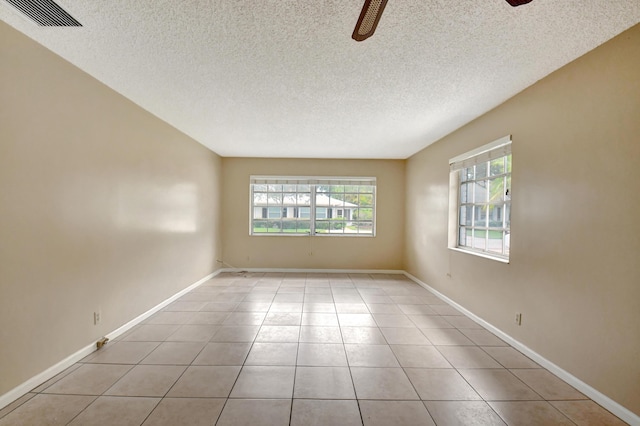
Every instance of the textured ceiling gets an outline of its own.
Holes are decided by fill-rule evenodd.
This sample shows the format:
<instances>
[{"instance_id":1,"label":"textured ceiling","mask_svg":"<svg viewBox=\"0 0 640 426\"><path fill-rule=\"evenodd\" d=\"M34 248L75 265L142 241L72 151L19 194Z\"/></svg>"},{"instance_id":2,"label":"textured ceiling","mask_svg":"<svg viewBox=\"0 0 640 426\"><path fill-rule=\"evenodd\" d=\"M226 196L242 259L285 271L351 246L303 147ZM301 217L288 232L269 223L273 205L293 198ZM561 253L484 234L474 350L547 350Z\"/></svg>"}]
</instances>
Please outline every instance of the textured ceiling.
<instances>
[{"instance_id":1,"label":"textured ceiling","mask_svg":"<svg viewBox=\"0 0 640 426\"><path fill-rule=\"evenodd\" d=\"M109 0L58 0L59 4L84 25L79 28L40 28L0 0L0 18L152 113L223 156L339 158L405 158L489 110L545 76L640 21L640 0L537 0L514 9L503 0L390 0L373 37L359 44L350 38L364 0Z\"/></svg>"}]
</instances>

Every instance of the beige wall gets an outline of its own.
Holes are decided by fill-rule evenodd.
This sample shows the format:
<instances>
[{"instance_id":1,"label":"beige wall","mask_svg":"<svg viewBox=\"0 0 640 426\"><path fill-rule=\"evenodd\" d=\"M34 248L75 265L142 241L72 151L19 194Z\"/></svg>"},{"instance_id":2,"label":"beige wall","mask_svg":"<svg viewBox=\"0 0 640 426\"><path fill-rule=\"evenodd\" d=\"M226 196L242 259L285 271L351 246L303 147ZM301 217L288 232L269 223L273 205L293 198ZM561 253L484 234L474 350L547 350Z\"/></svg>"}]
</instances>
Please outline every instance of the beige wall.
<instances>
[{"instance_id":1,"label":"beige wall","mask_svg":"<svg viewBox=\"0 0 640 426\"><path fill-rule=\"evenodd\" d=\"M401 269L404 240L404 194L405 162L396 160L323 160L277 159L223 158L223 180L224 184L223 199L223 255L225 263L241 268L302 268L343 269ZM375 176L377 180L376 237L278 236L249 236L249 175L334 176Z\"/></svg>"},{"instance_id":2,"label":"beige wall","mask_svg":"<svg viewBox=\"0 0 640 426\"><path fill-rule=\"evenodd\" d=\"M544 79L494 110L410 158L407 164L406 270L572 374L634 412L640 414L640 198L640 26L637 26ZM513 134L513 196L511 264L504 264L447 249L448 159L508 134ZM515 312L522 312L522 327L514 325Z\"/></svg>"},{"instance_id":3,"label":"beige wall","mask_svg":"<svg viewBox=\"0 0 640 426\"><path fill-rule=\"evenodd\" d=\"M221 161L219 157L0 21L0 225L0 396L215 270L220 250L219 199L221 180ZM102 310L102 324L93 326L93 311Z\"/></svg>"}]
</instances>

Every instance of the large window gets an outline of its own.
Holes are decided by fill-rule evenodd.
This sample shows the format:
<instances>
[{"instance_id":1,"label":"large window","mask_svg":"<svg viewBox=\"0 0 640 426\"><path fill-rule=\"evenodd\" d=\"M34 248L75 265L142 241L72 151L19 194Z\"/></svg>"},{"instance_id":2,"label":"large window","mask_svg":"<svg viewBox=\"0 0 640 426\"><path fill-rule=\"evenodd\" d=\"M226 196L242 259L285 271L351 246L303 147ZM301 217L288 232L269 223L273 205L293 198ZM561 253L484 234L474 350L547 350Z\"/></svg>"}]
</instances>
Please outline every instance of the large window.
<instances>
[{"instance_id":1,"label":"large window","mask_svg":"<svg viewBox=\"0 0 640 426\"><path fill-rule=\"evenodd\" d=\"M455 227L450 226L450 231L455 229L455 248L508 261L510 248L511 184L511 137L506 137L450 160L452 200L455 199L455 211L450 217L456 219Z\"/></svg>"},{"instance_id":2,"label":"large window","mask_svg":"<svg viewBox=\"0 0 640 426\"><path fill-rule=\"evenodd\" d=\"M375 210L376 178L349 177L345 178L333 177L295 177L251 176L251 212L250 235L330 235L375 236Z\"/></svg>"}]
</instances>

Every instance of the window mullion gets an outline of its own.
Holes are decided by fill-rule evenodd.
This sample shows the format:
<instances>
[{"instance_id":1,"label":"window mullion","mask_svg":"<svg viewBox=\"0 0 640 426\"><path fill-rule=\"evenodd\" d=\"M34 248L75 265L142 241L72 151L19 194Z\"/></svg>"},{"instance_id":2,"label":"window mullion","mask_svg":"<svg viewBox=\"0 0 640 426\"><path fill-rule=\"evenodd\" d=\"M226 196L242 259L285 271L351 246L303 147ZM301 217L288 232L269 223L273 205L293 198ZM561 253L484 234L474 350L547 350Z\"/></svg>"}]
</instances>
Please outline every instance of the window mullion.
<instances>
[{"instance_id":1,"label":"window mullion","mask_svg":"<svg viewBox=\"0 0 640 426\"><path fill-rule=\"evenodd\" d=\"M310 186L310 222L310 235L315 235L316 233L315 227L315 223L316 211L315 213L316 205L316 185L314 184Z\"/></svg>"}]
</instances>

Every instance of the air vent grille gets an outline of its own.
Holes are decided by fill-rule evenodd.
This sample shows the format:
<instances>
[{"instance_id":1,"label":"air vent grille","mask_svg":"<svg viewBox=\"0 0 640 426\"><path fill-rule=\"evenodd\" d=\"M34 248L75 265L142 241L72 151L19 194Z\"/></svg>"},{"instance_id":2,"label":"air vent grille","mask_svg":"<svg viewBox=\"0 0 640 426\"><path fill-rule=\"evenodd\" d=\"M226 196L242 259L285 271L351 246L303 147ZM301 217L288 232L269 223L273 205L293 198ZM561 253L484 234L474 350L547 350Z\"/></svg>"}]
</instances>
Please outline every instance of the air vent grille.
<instances>
[{"instance_id":1,"label":"air vent grille","mask_svg":"<svg viewBox=\"0 0 640 426\"><path fill-rule=\"evenodd\" d=\"M79 22L52 0L5 0L10 4L36 23L41 26L83 26Z\"/></svg>"}]
</instances>

